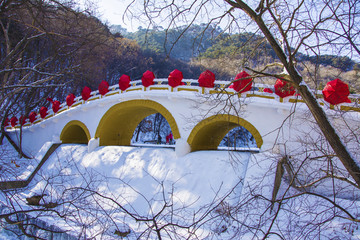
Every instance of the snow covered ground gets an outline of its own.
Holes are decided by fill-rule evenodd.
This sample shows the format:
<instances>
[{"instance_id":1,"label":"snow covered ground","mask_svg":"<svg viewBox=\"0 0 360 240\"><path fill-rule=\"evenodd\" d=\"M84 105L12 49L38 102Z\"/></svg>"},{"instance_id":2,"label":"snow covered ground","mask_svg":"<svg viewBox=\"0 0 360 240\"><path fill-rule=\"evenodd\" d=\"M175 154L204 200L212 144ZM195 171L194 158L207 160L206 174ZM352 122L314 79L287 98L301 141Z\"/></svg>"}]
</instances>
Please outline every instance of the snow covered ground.
<instances>
[{"instance_id":1,"label":"snow covered ground","mask_svg":"<svg viewBox=\"0 0 360 240\"><path fill-rule=\"evenodd\" d=\"M28 215L60 228L75 236L94 236L98 239L121 239L121 233L128 239L157 239L159 234L165 239L260 239L268 232L280 232L282 235L270 234L269 239L360 239L360 232L356 223L343 219L349 217L328 201L313 195L295 197L290 196L301 195L297 190L282 185L278 195L283 196L282 206L275 204L271 210L271 197L276 166L273 155L266 153L233 152L221 151L202 151L190 153L178 158L173 149L169 148L109 146L97 148L88 154L87 145L65 144L59 147L43 166L37 175L27 188L19 191L0 193L0 203L5 206L13 206L13 208L2 209L2 213L9 213L12 209L23 210L44 209L45 204L53 203L57 205L48 212L36 211L27 213ZM50 145L49 142L34 160L16 159L17 168L13 163L7 167L14 170L8 177L13 180L15 175L26 176L20 172L30 172ZM331 198L335 202L343 207L356 217L360 217L359 203L355 201ZM32 196L46 194L40 201L40 206L29 206L26 199ZM15 234L0 229L0 239L18 239ZM6 161L17 158L8 152ZM40 231L36 233L49 240L49 236ZM63 235L54 239L65 239ZM60 218L56 213L66 216Z\"/></svg>"}]
</instances>

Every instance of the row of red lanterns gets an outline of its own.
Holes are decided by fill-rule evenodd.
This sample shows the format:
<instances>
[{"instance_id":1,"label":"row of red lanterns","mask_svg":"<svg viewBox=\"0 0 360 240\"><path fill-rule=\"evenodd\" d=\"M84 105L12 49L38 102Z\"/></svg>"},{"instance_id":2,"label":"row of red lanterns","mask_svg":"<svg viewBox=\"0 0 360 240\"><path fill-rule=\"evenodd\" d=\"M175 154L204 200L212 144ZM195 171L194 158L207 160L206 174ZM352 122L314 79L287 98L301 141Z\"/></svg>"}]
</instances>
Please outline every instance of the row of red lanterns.
<instances>
[{"instance_id":1,"label":"row of red lanterns","mask_svg":"<svg viewBox=\"0 0 360 240\"><path fill-rule=\"evenodd\" d=\"M345 102L352 102L348 99L349 91L348 85L339 79L335 79L335 80L328 82L323 91L324 100L333 105ZM234 83L229 87L240 93L246 92L251 90L253 80L247 72L243 71L235 76ZM296 91L295 88L283 80L277 79L274 88L275 94L282 98L294 95ZM198 81L200 87L213 88L215 80L215 74L208 70L207 70L200 74ZM170 73L168 79L168 84L172 87L176 87L185 84L182 82L183 76L181 71L176 69ZM155 74L148 70L142 75L141 81L144 87L147 87L154 84ZM124 91L131 86L130 83L131 80L129 76L124 74L120 77L118 82L120 90ZM104 95L109 92L109 83L103 80L99 85L98 90L101 95ZM88 100L91 96L91 89L86 86L83 89L81 94L84 101ZM52 103L52 109L54 113L57 113L60 108L60 102L49 98L46 99ZM18 120L15 116L10 119L6 118L5 121L5 126L11 125L12 127L16 126ZM66 104L70 107L75 101L75 95L71 93L66 98ZM40 117L44 119L47 115L48 108L42 106L39 111ZM35 121L37 113L35 112L31 112L28 117L31 124ZM27 117L21 116L19 121L22 125L25 124ZM266 88L262 91L269 93L274 93L270 88Z\"/></svg>"}]
</instances>

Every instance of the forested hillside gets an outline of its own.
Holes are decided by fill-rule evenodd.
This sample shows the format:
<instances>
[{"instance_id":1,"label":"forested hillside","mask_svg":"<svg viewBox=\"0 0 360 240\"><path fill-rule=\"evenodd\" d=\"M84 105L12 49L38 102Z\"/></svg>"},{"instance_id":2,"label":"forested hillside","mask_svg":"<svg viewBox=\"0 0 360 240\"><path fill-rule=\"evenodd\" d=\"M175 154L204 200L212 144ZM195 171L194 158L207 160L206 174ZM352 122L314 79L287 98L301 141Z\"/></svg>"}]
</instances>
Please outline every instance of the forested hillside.
<instances>
[{"instance_id":1,"label":"forested hillside","mask_svg":"<svg viewBox=\"0 0 360 240\"><path fill-rule=\"evenodd\" d=\"M102 79L110 80L118 78L122 73L139 74L147 69L146 65L149 61L143 56L140 48L136 42L127 39L114 37L109 31L107 27L96 18L84 12L75 11L69 6L55 2L35 1L17 1L7 5L3 3L0 14L0 52L1 110L2 116L19 114L26 115L32 110L36 110L43 105L48 106L47 96L62 102L68 93L79 95L82 88L86 85L95 90Z\"/></svg>"},{"instance_id":2,"label":"forested hillside","mask_svg":"<svg viewBox=\"0 0 360 240\"><path fill-rule=\"evenodd\" d=\"M125 38L118 34L111 34L107 26L102 23L86 11L82 12L74 10L71 5L60 4L55 1L6 1L1 5L0 14L0 78L1 84L0 97L1 116L3 120L8 116L15 115L27 115L32 111L38 111L41 106L52 107L46 99L50 97L55 100L63 101L70 92L79 96L82 88L87 85L93 90L97 90L100 81L105 80L114 85L122 74L127 74L133 79L139 79L144 71L150 69L156 73L163 73L163 77L176 67L183 69L184 73L188 70L191 74L184 75L188 77L199 74L199 71L192 73L192 69L185 63L178 61L170 61L155 53L149 53L141 48L136 41Z\"/></svg>"}]
</instances>

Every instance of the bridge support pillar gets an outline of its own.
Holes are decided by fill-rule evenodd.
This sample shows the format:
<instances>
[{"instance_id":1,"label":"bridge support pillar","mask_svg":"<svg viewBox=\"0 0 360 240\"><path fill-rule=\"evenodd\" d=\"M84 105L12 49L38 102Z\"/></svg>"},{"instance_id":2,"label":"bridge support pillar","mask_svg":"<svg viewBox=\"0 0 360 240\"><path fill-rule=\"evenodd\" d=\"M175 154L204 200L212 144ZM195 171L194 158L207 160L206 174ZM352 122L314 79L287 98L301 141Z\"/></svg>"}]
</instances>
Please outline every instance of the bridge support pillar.
<instances>
[{"instance_id":1,"label":"bridge support pillar","mask_svg":"<svg viewBox=\"0 0 360 240\"><path fill-rule=\"evenodd\" d=\"M89 153L93 151L94 151L95 148L99 147L100 138L91 138L88 143L88 151Z\"/></svg>"},{"instance_id":2,"label":"bridge support pillar","mask_svg":"<svg viewBox=\"0 0 360 240\"><path fill-rule=\"evenodd\" d=\"M181 157L191 152L191 148L189 144L188 145L187 141L181 138L177 139L176 138L175 151L176 155L179 157Z\"/></svg>"}]
</instances>

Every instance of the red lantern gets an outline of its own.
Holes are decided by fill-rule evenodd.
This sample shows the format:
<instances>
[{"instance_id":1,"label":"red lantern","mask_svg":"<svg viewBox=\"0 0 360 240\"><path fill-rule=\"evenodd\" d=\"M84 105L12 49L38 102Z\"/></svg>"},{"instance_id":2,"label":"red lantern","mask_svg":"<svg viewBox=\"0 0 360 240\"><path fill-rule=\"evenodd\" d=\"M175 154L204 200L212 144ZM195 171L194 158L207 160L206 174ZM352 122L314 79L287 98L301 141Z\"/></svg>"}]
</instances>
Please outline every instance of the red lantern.
<instances>
[{"instance_id":1,"label":"red lantern","mask_svg":"<svg viewBox=\"0 0 360 240\"><path fill-rule=\"evenodd\" d=\"M252 78L245 78L249 76L251 76L245 71L242 72L236 75L235 82L229 87L232 88L236 91L241 93L243 92L250 91L252 87ZM236 81L237 79L243 79L241 80Z\"/></svg>"},{"instance_id":2,"label":"red lantern","mask_svg":"<svg viewBox=\"0 0 360 240\"><path fill-rule=\"evenodd\" d=\"M75 97L75 95L71 93L72 94L69 94L66 98L66 100L67 106L71 107L69 106L73 105Z\"/></svg>"},{"instance_id":3,"label":"red lantern","mask_svg":"<svg viewBox=\"0 0 360 240\"><path fill-rule=\"evenodd\" d=\"M284 98L288 96L291 96L295 94L295 90L293 86L290 86L290 84L283 80L277 79L277 80L274 86L275 90L275 94L282 98Z\"/></svg>"},{"instance_id":4,"label":"red lantern","mask_svg":"<svg viewBox=\"0 0 360 240\"><path fill-rule=\"evenodd\" d=\"M35 120L37 115L36 112L31 112L29 115L29 120L32 124Z\"/></svg>"},{"instance_id":5,"label":"red lantern","mask_svg":"<svg viewBox=\"0 0 360 240\"><path fill-rule=\"evenodd\" d=\"M176 87L180 85L185 85L183 84L185 83L181 82L183 78L183 76L182 72L176 69L174 70L169 74L168 79L168 83L172 88Z\"/></svg>"},{"instance_id":6,"label":"red lantern","mask_svg":"<svg viewBox=\"0 0 360 240\"><path fill-rule=\"evenodd\" d=\"M198 81L200 87L205 87L212 88L214 87L215 75L215 74L208 70L207 70L200 74Z\"/></svg>"},{"instance_id":7,"label":"red lantern","mask_svg":"<svg viewBox=\"0 0 360 240\"><path fill-rule=\"evenodd\" d=\"M263 92L272 93L274 92L269 88L265 88L263 91Z\"/></svg>"},{"instance_id":8,"label":"red lantern","mask_svg":"<svg viewBox=\"0 0 360 240\"><path fill-rule=\"evenodd\" d=\"M52 108L54 113L57 113L60 108L60 102L56 100L52 102Z\"/></svg>"},{"instance_id":9,"label":"red lantern","mask_svg":"<svg viewBox=\"0 0 360 240\"><path fill-rule=\"evenodd\" d=\"M147 87L154 84L153 79L154 81L155 77L154 73L148 70L144 73L143 74L141 79L142 81L142 85L145 87Z\"/></svg>"},{"instance_id":10,"label":"red lantern","mask_svg":"<svg viewBox=\"0 0 360 240\"><path fill-rule=\"evenodd\" d=\"M45 107L41 107L39 111L41 118L45 119L43 118L45 118L47 114L47 110L49 110Z\"/></svg>"},{"instance_id":11,"label":"red lantern","mask_svg":"<svg viewBox=\"0 0 360 240\"><path fill-rule=\"evenodd\" d=\"M348 97L349 93L350 94L348 85L340 80L341 79L336 79L327 83L322 92L324 97L324 100L328 102L333 105L336 105L344 102L351 103L351 101Z\"/></svg>"},{"instance_id":12,"label":"red lantern","mask_svg":"<svg viewBox=\"0 0 360 240\"><path fill-rule=\"evenodd\" d=\"M82 91L81 96L82 94L82 99L85 101L89 99L91 95L91 89L89 87L85 86Z\"/></svg>"},{"instance_id":13,"label":"red lantern","mask_svg":"<svg viewBox=\"0 0 360 240\"><path fill-rule=\"evenodd\" d=\"M131 86L130 83L131 80L129 76L124 74L119 78L119 88L123 91L124 91Z\"/></svg>"},{"instance_id":14,"label":"red lantern","mask_svg":"<svg viewBox=\"0 0 360 240\"><path fill-rule=\"evenodd\" d=\"M171 132L170 134L166 136L166 143L172 142L173 138L173 136Z\"/></svg>"},{"instance_id":15,"label":"red lantern","mask_svg":"<svg viewBox=\"0 0 360 240\"><path fill-rule=\"evenodd\" d=\"M16 118L15 116L11 118L10 121L12 127L15 127L17 124L17 120L18 122L17 116Z\"/></svg>"},{"instance_id":16,"label":"red lantern","mask_svg":"<svg viewBox=\"0 0 360 240\"><path fill-rule=\"evenodd\" d=\"M100 94L103 95L104 95L109 92L108 87L109 89L109 85L108 82L107 82L103 80L99 85L98 89Z\"/></svg>"}]
</instances>

